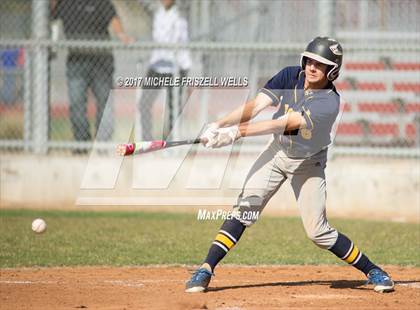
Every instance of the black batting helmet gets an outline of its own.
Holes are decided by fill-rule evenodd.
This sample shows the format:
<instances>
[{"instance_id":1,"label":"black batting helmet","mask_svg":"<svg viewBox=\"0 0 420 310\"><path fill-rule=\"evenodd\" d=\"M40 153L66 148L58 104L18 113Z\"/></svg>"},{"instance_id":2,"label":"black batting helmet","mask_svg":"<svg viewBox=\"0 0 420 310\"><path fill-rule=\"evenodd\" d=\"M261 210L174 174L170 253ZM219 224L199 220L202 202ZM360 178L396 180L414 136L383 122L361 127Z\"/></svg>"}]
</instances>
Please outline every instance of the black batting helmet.
<instances>
[{"instance_id":1,"label":"black batting helmet","mask_svg":"<svg viewBox=\"0 0 420 310\"><path fill-rule=\"evenodd\" d=\"M328 65L327 74L327 80L334 81L338 77L342 62L343 50L339 42L334 39L327 37L316 37L309 43L305 50L301 55L301 66L304 71L306 63L306 58L310 58L322 63Z\"/></svg>"}]
</instances>

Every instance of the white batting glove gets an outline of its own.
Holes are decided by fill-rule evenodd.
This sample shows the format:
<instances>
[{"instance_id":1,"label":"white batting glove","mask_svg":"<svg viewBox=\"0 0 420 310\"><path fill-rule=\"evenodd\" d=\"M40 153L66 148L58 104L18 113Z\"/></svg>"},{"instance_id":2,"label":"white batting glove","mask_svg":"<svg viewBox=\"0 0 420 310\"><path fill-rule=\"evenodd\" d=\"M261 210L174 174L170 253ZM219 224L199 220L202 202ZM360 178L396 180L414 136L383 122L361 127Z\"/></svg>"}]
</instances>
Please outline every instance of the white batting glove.
<instances>
[{"instance_id":1,"label":"white batting glove","mask_svg":"<svg viewBox=\"0 0 420 310\"><path fill-rule=\"evenodd\" d=\"M209 147L214 148L219 148L228 145L233 144L233 143L237 138L239 129L238 126L230 126L232 127L227 127L218 129L217 132L216 141L212 143Z\"/></svg>"},{"instance_id":2,"label":"white batting glove","mask_svg":"<svg viewBox=\"0 0 420 310\"><path fill-rule=\"evenodd\" d=\"M205 141L204 144L205 147L211 147L212 144L216 143L216 141L217 131L219 127L217 123L212 123L208 124L205 130L201 136L200 137L201 140Z\"/></svg>"}]
</instances>

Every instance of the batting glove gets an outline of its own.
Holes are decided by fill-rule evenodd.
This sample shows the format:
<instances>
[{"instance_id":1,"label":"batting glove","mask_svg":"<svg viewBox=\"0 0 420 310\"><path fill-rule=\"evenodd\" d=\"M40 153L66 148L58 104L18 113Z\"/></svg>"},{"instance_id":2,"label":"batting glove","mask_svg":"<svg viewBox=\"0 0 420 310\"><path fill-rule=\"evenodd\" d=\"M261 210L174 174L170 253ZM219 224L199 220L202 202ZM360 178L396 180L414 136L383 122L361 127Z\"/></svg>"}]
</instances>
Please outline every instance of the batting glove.
<instances>
[{"instance_id":1,"label":"batting glove","mask_svg":"<svg viewBox=\"0 0 420 310\"><path fill-rule=\"evenodd\" d=\"M238 130L239 132L238 126L230 126L232 127L227 127L218 129L217 131L217 135L215 141L208 147L215 148L219 148L228 145L233 144L233 142L237 139L238 135Z\"/></svg>"},{"instance_id":2,"label":"batting glove","mask_svg":"<svg viewBox=\"0 0 420 310\"><path fill-rule=\"evenodd\" d=\"M201 136L200 135L200 139L205 142L203 142L205 147L211 147L212 144L216 143L216 141L217 131L219 127L217 123L211 123L209 124L208 124L205 130Z\"/></svg>"}]
</instances>

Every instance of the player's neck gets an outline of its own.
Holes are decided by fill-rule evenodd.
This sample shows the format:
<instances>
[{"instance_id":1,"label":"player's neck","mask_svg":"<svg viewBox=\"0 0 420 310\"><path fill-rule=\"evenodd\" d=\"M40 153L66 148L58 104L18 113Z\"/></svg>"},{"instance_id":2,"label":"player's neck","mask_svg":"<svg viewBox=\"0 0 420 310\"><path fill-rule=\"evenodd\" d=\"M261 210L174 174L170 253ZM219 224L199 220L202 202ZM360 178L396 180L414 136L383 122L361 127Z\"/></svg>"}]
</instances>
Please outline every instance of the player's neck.
<instances>
[{"instance_id":1,"label":"player's neck","mask_svg":"<svg viewBox=\"0 0 420 310\"><path fill-rule=\"evenodd\" d=\"M311 83L307 80L305 78L304 86L304 90L313 89L311 90L319 89L323 89L327 86L328 82L328 80L326 79L316 83Z\"/></svg>"}]
</instances>

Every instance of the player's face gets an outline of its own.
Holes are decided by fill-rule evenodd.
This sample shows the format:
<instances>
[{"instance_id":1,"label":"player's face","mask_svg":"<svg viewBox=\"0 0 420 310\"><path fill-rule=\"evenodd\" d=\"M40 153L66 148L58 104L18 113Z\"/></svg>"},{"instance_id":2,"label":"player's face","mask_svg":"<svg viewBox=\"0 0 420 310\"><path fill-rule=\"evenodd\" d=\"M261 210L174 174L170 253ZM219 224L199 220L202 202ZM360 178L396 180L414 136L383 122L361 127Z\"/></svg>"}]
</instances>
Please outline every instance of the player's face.
<instances>
[{"instance_id":1,"label":"player's face","mask_svg":"<svg viewBox=\"0 0 420 310\"><path fill-rule=\"evenodd\" d=\"M316 84L321 83L326 81L326 75L327 65L319 62L313 59L307 58L306 62L305 71L305 75L308 82L312 84Z\"/></svg>"}]
</instances>

